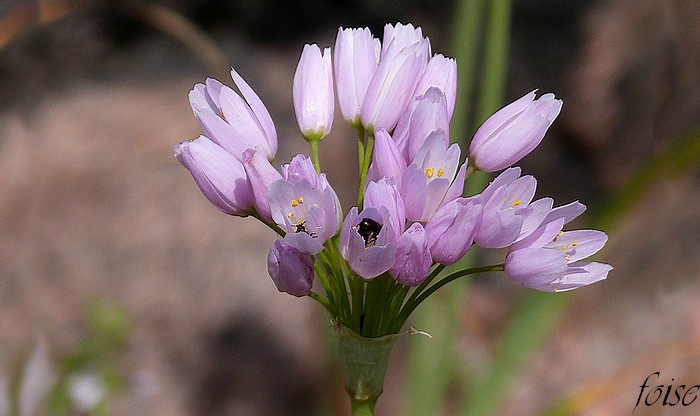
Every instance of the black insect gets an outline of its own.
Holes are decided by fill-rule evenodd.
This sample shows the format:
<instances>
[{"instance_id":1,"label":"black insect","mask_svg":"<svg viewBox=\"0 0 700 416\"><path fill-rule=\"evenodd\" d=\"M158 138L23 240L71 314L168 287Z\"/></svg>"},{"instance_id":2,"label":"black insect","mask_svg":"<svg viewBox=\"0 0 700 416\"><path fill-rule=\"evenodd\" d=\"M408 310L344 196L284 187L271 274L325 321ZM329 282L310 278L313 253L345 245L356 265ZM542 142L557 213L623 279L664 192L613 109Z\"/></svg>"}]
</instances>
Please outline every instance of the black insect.
<instances>
[{"instance_id":1,"label":"black insect","mask_svg":"<svg viewBox=\"0 0 700 416\"><path fill-rule=\"evenodd\" d=\"M383 225L370 218L363 218L359 224L356 227L359 234L363 239L365 243L365 247L373 246L376 242L378 235L382 229Z\"/></svg>"},{"instance_id":2,"label":"black insect","mask_svg":"<svg viewBox=\"0 0 700 416\"><path fill-rule=\"evenodd\" d=\"M311 236L312 237L316 237L316 233L310 232L305 228L306 221L301 221L295 224L294 225L295 229L295 233L298 233L303 232Z\"/></svg>"}]
</instances>

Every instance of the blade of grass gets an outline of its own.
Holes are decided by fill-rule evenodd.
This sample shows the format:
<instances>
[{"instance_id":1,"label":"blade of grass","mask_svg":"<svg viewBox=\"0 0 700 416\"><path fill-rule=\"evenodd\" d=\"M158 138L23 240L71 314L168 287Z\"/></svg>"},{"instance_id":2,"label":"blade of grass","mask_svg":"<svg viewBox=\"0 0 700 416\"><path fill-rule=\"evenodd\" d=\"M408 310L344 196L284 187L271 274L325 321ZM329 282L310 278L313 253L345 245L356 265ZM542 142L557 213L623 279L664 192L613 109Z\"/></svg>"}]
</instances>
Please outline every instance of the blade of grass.
<instances>
[{"instance_id":1,"label":"blade of grass","mask_svg":"<svg viewBox=\"0 0 700 416\"><path fill-rule=\"evenodd\" d=\"M452 380L449 375L454 374L455 357L454 348L456 340L456 317L448 311L456 309L454 303L460 303L464 290L458 290L456 285L463 285L455 281L455 291L460 293L459 297L441 294L425 301L414 314L413 321L415 326L436 335L434 340L418 337L410 344L407 391L409 415L422 416L436 414L442 405ZM451 138L465 149L471 134L469 128L473 115L473 95L478 65L479 49L485 10L488 0L461 0L456 3L455 18L453 25L452 52L458 66L458 89L456 106L451 126Z\"/></svg>"}]
</instances>

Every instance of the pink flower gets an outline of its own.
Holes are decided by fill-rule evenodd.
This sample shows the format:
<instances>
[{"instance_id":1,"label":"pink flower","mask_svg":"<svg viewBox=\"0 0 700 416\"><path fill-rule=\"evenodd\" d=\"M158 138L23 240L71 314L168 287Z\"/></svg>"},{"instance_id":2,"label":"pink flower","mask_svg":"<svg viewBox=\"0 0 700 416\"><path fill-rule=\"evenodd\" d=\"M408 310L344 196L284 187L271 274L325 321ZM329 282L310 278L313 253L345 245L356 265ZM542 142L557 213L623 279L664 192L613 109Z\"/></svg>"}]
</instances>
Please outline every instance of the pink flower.
<instances>
[{"instance_id":1,"label":"pink flower","mask_svg":"<svg viewBox=\"0 0 700 416\"><path fill-rule=\"evenodd\" d=\"M542 140L546 132L561 110L562 101L554 98L553 94L546 94L535 100L535 90L501 109L484 122L474 135L469 148L470 157L477 168L482 171L491 172L500 170L510 166L517 162L532 151Z\"/></svg>"},{"instance_id":2,"label":"pink flower","mask_svg":"<svg viewBox=\"0 0 700 416\"><path fill-rule=\"evenodd\" d=\"M277 150L277 134L271 117L261 100L244 80L232 68L231 75L243 98L227 86L214 79L208 78L204 84L196 84L189 94L190 103L193 111L207 137L240 160L244 151L250 147L260 152L269 160L273 159Z\"/></svg>"},{"instance_id":3,"label":"pink flower","mask_svg":"<svg viewBox=\"0 0 700 416\"><path fill-rule=\"evenodd\" d=\"M342 115L347 122L354 126L358 125L360 121L360 110L371 79L378 65L381 45L378 39L373 37L368 28L356 29L349 28L345 29L341 27L338 31L334 53L334 64L335 76L338 99Z\"/></svg>"},{"instance_id":4,"label":"pink flower","mask_svg":"<svg viewBox=\"0 0 700 416\"><path fill-rule=\"evenodd\" d=\"M200 137L190 142L181 142L174 147L174 154L178 161L189 170L196 184L207 199L219 209L228 214L246 217L253 211L253 194L242 163L228 152L204 136Z\"/></svg>"},{"instance_id":5,"label":"pink flower","mask_svg":"<svg viewBox=\"0 0 700 416\"><path fill-rule=\"evenodd\" d=\"M334 111L334 96L331 57L330 48L325 48L322 55L319 46L306 44L303 49L296 71L293 84L293 97L296 116L299 127L306 139L320 140L330 132L332 124Z\"/></svg>"}]
</instances>

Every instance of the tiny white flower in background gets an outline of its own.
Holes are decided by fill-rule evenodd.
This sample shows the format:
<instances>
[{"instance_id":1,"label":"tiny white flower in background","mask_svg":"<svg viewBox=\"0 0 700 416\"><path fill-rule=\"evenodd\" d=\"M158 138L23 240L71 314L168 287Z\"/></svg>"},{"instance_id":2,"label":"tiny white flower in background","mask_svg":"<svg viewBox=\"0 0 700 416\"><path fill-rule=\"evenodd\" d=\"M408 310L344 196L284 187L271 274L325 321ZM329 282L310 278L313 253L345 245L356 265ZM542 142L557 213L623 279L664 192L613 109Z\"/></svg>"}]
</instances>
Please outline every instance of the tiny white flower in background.
<instances>
[{"instance_id":1,"label":"tiny white flower in background","mask_svg":"<svg viewBox=\"0 0 700 416\"><path fill-rule=\"evenodd\" d=\"M69 380L69 394L75 408L81 412L90 412L102 401L105 395L105 387L101 378L97 375L93 373L79 373L71 376Z\"/></svg>"}]
</instances>

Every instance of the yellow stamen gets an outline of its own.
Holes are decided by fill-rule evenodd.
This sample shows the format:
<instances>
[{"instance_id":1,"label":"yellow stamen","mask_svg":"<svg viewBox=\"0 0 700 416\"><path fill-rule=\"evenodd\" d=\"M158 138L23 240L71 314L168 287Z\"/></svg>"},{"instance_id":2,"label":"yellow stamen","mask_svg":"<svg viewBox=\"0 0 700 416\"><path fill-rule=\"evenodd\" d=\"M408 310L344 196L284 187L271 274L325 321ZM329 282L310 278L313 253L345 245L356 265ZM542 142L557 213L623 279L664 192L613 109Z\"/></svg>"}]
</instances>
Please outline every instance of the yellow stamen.
<instances>
[{"instance_id":1,"label":"yellow stamen","mask_svg":"<svg viewBox=\"0 0 700 416\"><path fill-rule=\"evenodd\" d=\"M299 220L297 220L295 225L298 226L299 226L303 225L304 221L303 222L300 218Z\"/></svg>"},{"instance_id":2,"label":"yellow stamen","mask_svg":"<svg viewBox=\"0 0 700 416\"><path fill-rule=\"evenodd\" d=\"M569 245L567 244L563 244L565 245L561 245L561 249L564 251L568 249Z\"/></svg>"},{"instance_id":3,"label":"yellow stamen","mask_svg":"<svg viewBox=\"0 0 700 416\"><path fill-rule=\"evenodd\" d=\"M444 173L443 169L438 169L437 174L438 177L442 177Z\"/></svg>"},{"instance_id":4,"label":"yellow stamen","mask_svg":"<svg viewBox=\"0 0 700 416\"><path fill-rule=\"evenodd\" d=\"M555 242L556 242L558 237L562 235L563 235L563 231L559 231L557 235L557 237L556 235L552 241Z\"/></svg>"},{"instance_id":5,"label":"yellow stamen","mask_svg":"<svg viewBox=\"0 0 700 416\"><path fill-rule=\"evenodd\" d=\"M425 174L427 178L431 178L434 174L434 168L431 167L426 169Z\"/></svg>"},{"instance_id":6,"label":"yellow stamen","mask_svg":"<svg viewBox=\"0 0 700 416\"><path fill-rule=\"evenodd\" d=\"M291 202L291 206L293 207L297 207L298 205L298 201L294 199Z\"/></svg>"},{"instance_id":7,"label":"yellow stamen","mask_svg":"<svg viewBox=\"0 0 700 416\"><path fill-rule=\"evenodd\" d=\"M297 200L299 204L302 204L304 201L302 196L299 196Z\"/></svg>"},{"instance_id":8,"label":"yellow stamen","mask_svg":"<svg viewBox=\"0 0 700 416\"><path fill-rule=\"evenodd\" d=\"M289 212L287 216L291 219L292 218L295 216L294 212Z\"/></svg>"},{"instance_id":9,"label":"yellow stamen","mask_svg":"<svg viewBox=\"0 0 700 416\"><path fill-rule=\"evenodd\" d=\"M519 199L512 201L512 206L516 206L520 205L522 201Z\"/></svg>"},{"instance_id":10,"label":"yellow stamen","mask_svg":"<svg viewBox=\"0 0 700 416\"><path fill-rule=\"evenodd\" d=\"M569 244L573 247L577 246L578 242L576 241L574 241Z\"/></svg>"},{"instance_id":11,"label":"yellow stamen","mask_svg":"<svg viewBox=\"0 0 700 416\"><path fill-rule=\"evenodd\" d=\"M565 258L566 262L568 263L570 260L570 255L566 255Z\"/></svg>"}]
</instances>

